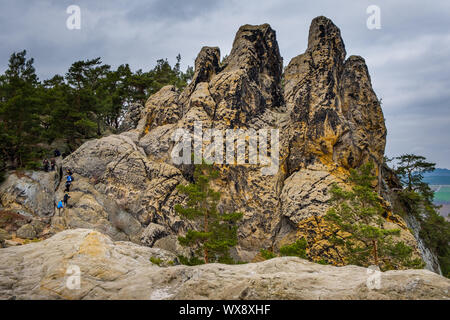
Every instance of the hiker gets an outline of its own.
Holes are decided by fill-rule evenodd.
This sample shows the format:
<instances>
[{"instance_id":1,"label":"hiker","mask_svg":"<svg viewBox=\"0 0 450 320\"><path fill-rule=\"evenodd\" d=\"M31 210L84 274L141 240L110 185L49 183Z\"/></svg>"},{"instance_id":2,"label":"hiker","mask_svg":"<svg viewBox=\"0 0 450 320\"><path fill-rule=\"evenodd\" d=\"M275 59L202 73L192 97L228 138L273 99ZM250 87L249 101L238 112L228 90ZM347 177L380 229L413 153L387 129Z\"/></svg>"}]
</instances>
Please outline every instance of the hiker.
<instances>
[{"instance_id":1,"label":"hiker","mask_svg":"<svg viewBox=\"0 0 450 320\"><path fill-rule=\"evenodd\" d=\"M58 211L59 215L61 210L63 208L64 208L63 204L64 203L60 200L57 205Z\"/></svg>"},{"instance_id":2,"label":"hiker","mask_svg":"<svg viewBox=\"0 0 450 320\"><path fill-rule=\"evenodd\" d=\"M49 170L49 163L48 159L44 159L43 162L43 167L45 172L48 172Z\"/></svg>"},{"instance_id":3,"label":"hiker","mask_svg":"<svg viewBox=\"0 0 450 320\"><path fill-rule=\"evenodd\" d=\"M51 160L51 171L55 171L56 163L56 161L53 157Z\"/></svg>"},{"instance_id":4,"label":"hiker","mask_svg":"<svg viewBox=\"0 0 450 320\"><path fill-rule=\"evenodd\" d=\"M59 150L57 149L55 149L54 153L55 157L57 157L61 156L61 154Z\"/></svg>"},{"instance_id":5,"label":"hiker","mask_svg":"<svg viewBox=\"0 0 450 320\"><path fill-rule=\"evenodd\" d=\"M71 181L66 181L65 187L66 187L64 192L69 192L70 191Z\"/></svg>"},{"instance_id":6,"label":"hiker","mask_svg":"<svg viewBox=\"0 0 450 320\"><path fill-rule=\"evenodd\" d=\"M66 193L63 198L63 202L65 207L67 207L68 201L69 198L70 200L70 196Z\"/></svg>"}]
</instances>

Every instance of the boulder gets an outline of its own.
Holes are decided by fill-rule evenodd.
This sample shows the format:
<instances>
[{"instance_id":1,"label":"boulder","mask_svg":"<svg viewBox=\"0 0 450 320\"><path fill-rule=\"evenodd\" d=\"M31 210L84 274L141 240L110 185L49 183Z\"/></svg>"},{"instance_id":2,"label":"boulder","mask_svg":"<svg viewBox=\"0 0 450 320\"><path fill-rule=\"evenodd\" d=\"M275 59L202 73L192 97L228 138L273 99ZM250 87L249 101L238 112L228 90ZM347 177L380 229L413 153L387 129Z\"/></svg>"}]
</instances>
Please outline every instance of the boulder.
<instances>
[{"instance_id":1,"label":"boulder","mask_svg":"<svg viewBox=\"0 0 450 320\"><path fill-rule=\"evenodd\" d=\"M37 234L35 228L30 224L25 224L25 225L21 227L16 231L16 235L18 238L27 239L32 239L36 238Z\"/></svg>"},{"instance_id":2,"label":"boulder","mask_svg":"<svg viewBox=\"0 0 450 320\"><path fill-rule=\"evenodd\" d=\"M169 235L155 241L153 247L155 248L159 248L170 252L176 255L177 256L182 256L187 258L191 258L193 255L193 250L188 247L184 246L181 245L178 240L178 237L174 235Z\"/></svg>"},{"instance_id":3,"label":"boulder","mask_svg":"<svg viewBox=\"0 0 450 320\"><path fill-rule=\"evenodd\" d=\"M140 246L130 242L113 241L102 233L84 229L63 231L44 241L15 247L0 249L0 299L61 299L68 300L81 299L85 300L104 299L215 299L219 300L230 299L259 300L276 299L421 299L450 300L450 280L426 270L412 270L390 271L377 274L365 268L353 266L337 267L317 264L295 257L277 258L262 262L239 265L210 264L193 267L180 265L170 266L176 263L176 257L165 250ZM373 276L379 276L378 281L373 281ZM169 267L158 266L166 262Z\"/></svg>"},{"instance_id":4,"label":"boulder","mask_svg":"<svg viewBox=\"0 0 450 320\"><path fill-rule=\"evenodd\" d=\"M138 103L133 103L128 106L128 109L120 126L119 131L123 132L131 130L136 128L141 118L141 113L144 107L142 104Z\"/></svg>"},{"instance_id":5,"label":"boulder","mask_svg":"<svg viewBox=\"0 0 450 320\"><path fill-rule=\"evenodd\" d=\"M5 230L0 228L0 240L7 240L11 239L11 235Z\"/></svg>"},{"instance_id":6,"label":"boulder","mask_svg":"<svg viewBox=\"0 0 450 320\"><path fill-rule=\"evenodd\" d=\"M36 216L39 217L49 217L53 215L55 206L54 201L54 192L59 183L59 173L56 171L51 172L35 171L26 171L24 172L14 172L8 175L7 180L0 185L0 200L4 210L10 210L15 211L25 216L30 217Z\"/></svg>"},{"instance_id":7,"label":"boulder","mask_svg":"<svg viewBox=\"0 0 450 320\"><path fill-rule=\"evenodd\" d=\"M141 243L145 244L151 247L153 246L153 245L157 240L166 236L169 234L169 231L164 227L160 225L154 223L150 223L143 232L141 236Z\"/></svg>"},{"instance_id":8,"label":"boulder","mask_svg":"<svg viewBox=\"0 0 450 320\"><path fill-rule=\"evenodd\" d=\"M4 247L6 244L5 240L10 240L12 236L5 230L0 228L0 248Z\"/></svg>"}]
</instances>

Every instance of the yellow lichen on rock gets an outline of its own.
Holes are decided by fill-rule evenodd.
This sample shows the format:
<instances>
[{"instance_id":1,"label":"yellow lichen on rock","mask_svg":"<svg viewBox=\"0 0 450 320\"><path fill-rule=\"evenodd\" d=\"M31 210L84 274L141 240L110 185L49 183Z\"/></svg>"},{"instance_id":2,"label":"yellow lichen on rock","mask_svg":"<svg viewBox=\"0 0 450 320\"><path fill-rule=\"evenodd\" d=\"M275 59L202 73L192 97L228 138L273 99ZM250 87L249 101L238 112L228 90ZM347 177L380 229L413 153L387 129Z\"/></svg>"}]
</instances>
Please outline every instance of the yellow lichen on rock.
<instances>
[{"instance_id":1,"label":"yellow lichen on rock","mask_svg":"<svg viewBox=\"0 0 450 320\"><path fill-rule=\"evenodd\" d=\"M92 231L84 238L82 242L78 251L79 254L84 254L88 255L92 257L102 257L106 254L106 249L103 243L102 242L102 238L105 239L96 231Z\"/></svg>"}]
</instances>

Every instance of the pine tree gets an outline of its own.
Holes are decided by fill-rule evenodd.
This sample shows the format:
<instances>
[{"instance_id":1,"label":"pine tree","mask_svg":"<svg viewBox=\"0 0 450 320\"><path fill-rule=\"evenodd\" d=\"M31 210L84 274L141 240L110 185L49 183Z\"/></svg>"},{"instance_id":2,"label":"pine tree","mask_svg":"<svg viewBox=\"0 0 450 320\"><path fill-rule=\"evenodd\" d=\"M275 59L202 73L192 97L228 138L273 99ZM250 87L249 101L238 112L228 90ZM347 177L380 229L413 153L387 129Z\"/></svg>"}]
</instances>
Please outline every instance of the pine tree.
<instances>
[{"instance_id":1,"label":"pine tree","mask_svg":"<svg viewBox=\"0 0 450 320\"><path fill-rule=\"evenodd\" d=\"M110 69L110 65L104 65L99 57L91 60L79 61L73 63L66 75L66 79L71 88L72 104L72 110L68 115L79 138L92 138L94 134L101 135L102 124L107 110L106 104L109 96L107 91L105 90L104 81ZM77 138L75 135L72 139Z\"/></svg>"},{"instance_id":2,"label":"pine tree","mask_svg":"<svg viewBox=\"0 0 450 320\"><path fill-rule=\"evenodd\" d=\"M43 130L40 122L41 102L37 93L39 84L33 64L35 60L26 58L26 50L12 54L9 60L9 64L8 68L0 78L0 132L1 136L0 147L0 152L3 162L10 163L12 167L21 167L31 165L39 152L37 145L40 141Z\"/></svg>"},{"instance_id":3,"label":"pine tree","mask_svg":"<svg viewBox=\"0 0 450 320\"><path fill-rule=\"evenodd\" d=\"M229 249L237 245L237 228L236 223L243 215L237 212L231 213L222 213L217 210L217 205L220 198L220 193L213 190L210 185L213 180L218 178L218 172L212 165L204 163L195 166L194 175L194 182L186 186L180 185L176 188L188 197L187 206L176 205L175 210L184 217L190 220L196 220L201 230L188 230L184 237L179 237L180 244L187 246L193 246L197 247L197 254L203 256L203 261L197 258L197 261L207 263L211 262L232 263L233 261L229 253Z\"/></svg>"},{"instance_id":4,"label":"pine tree","mask_svg":"<svg viewBox=\"0 0 450 320\"><path fill-rule=\"evenodd\" d=\"M111 127L117 130L119 128L121 121L124 117L125 113L128 109L128 106L135 101L134 95L135 93L131 84L130 80L133 75L128 64L121 65L114 71L108 73L104 82L104 87L108 94L106 98L107 104L105 109L104 120L107 126Z\"/></svg>"},{"instance_id":5,"label":"pine tree","mask_svg":"<svg viewBox=\"0 0 450 320\"><path fill-rule=\"evenodd\" d=\"M53 78L44 81L41 90L43 109L43 116L46 119L44 136L48 143L50 143L54 140L60 138L73 135L73 132L70 132L71 124L67 116L71 109L68 97L69 87L65 82L63 77L59 75L55 75Z\"/></svg>"},{"instance_id":6,"label":"pine tree","mask_svg":"<svg viewBox=\"0 0 450 320\"><path fill-rule=\"evenodd\" d=\"M406 154L395 158L398 162L398 166L396 170L396 174L400 177L402 181L407 187L410 191L418 188L423 187L422 178L423 180L423 173L435 171L435 163L427 162L425 157L412 154Z\"/></svg>"},{"instance_id":7,"label":"pine tree","mask_svg":"<svg viewBox=\"0 0 450 320\"><path fill-rule=\"evenodd\" d=\"M371 174L374 167L373 163L367 163L356 170L352 170L349 179L353 186L349 192L334 184L330 190L332 196L331 201L333 205L326 214L325 218L336 225L339 229L346 233L346 236L339 236L335 235L330 239L334 244L343 246L347 251L347 259L349 263L363 266L376 265L386 269L394 268L398 266L415 267L422 267L421 260L412 259L412 249L402 242L393 240L401 233L399 229L388 230L383 228L384 220L382 216L384 211L381 199L372 185L376 177Z\"/></svg>"},{"instance_id":8,"label":"pine tree","mask_svg":"<svg viewBox=\"0 0 450 320\"><path fill-rule=\"evenodd\" d=\"M395 158L398 162L396 172L405 188L397 194L406 207L409 213L413 214L420 224L420 230L419 234L429 249L430 249L437 255L442 272L444 276L450 277L450 222L446 221L444 217L440 216L437 210L439 207L433 203L434 193L431 189L428 184L423 181L423 174L427 172L431 172L435 170L435 163L428 162L425 157L412 154L406 154Z\"/></svg>"}]
</instances>

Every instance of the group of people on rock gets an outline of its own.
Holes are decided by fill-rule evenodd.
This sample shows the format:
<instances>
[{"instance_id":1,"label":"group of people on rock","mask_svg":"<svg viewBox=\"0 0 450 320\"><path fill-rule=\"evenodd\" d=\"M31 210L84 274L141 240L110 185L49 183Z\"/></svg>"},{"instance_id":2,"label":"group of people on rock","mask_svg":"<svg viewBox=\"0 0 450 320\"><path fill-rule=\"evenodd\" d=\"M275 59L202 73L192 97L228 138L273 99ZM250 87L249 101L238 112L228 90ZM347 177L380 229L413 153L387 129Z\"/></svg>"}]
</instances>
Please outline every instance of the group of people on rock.
<instances>
[{"instance_id":1,"label":"group of people on rock","mask_svg":"<svg viewBox=\"0 0 450 320\"><path fill-rule=\"evenodd\" d=\"M58 201L56 206L59 212L66 207L67 207L69 199L71 198L69 195L71 185L74 180L73 173L72 169L67 169L66 174L67 172L67 174L63 199ZM57 148L54 152L55 159L53 157L49 163L49 160L44 158L43 163L43 168L45 172L54 171L56 170L56 162L55 158L62 156L61 155L61 153ZM62 175L62 169L60 172L61 172Z\"/></svg>"},{"instance_id":2,"label":"group of people on rock","mask_svg":"<svg viewBox=\"0 0 450 320\"><path fill-rule=\"evenodd\" d=\"M67 206L68 202L68 201L70 198L69 194L71 185L74 180L73 175L73 173L71 169L67 169L67 175L66 179L65 188L64 192L65 192L63 199L58 202L57 207L59 211Z\"/></svg>"},{"instance_id":3,"label":"group of people on rock","mask_svg":"<svg viewBox=\"0 0 450 320\"><path fill-rule=\"evenodd\" d=\"M54 171L55 171L56 167L56 162L55 158L56 158L62 155L61 154L59 150L57 148L54 152L54 158L51 158L50 162L47 158L43 160L43 168L45 172Z\"/></svg>"},{"instance_id":4,"label":"group of people on rock","mask_svg":"<svg viewBox=\"0 0 450 320\"><path fill-rule=\"evenodd\" d=\"M43 162L43 168L45 172L54 171L55 171L56 165L56 161L53 157L50 161L48 159L44 159Z\"/></svg>"}]
</instances>

